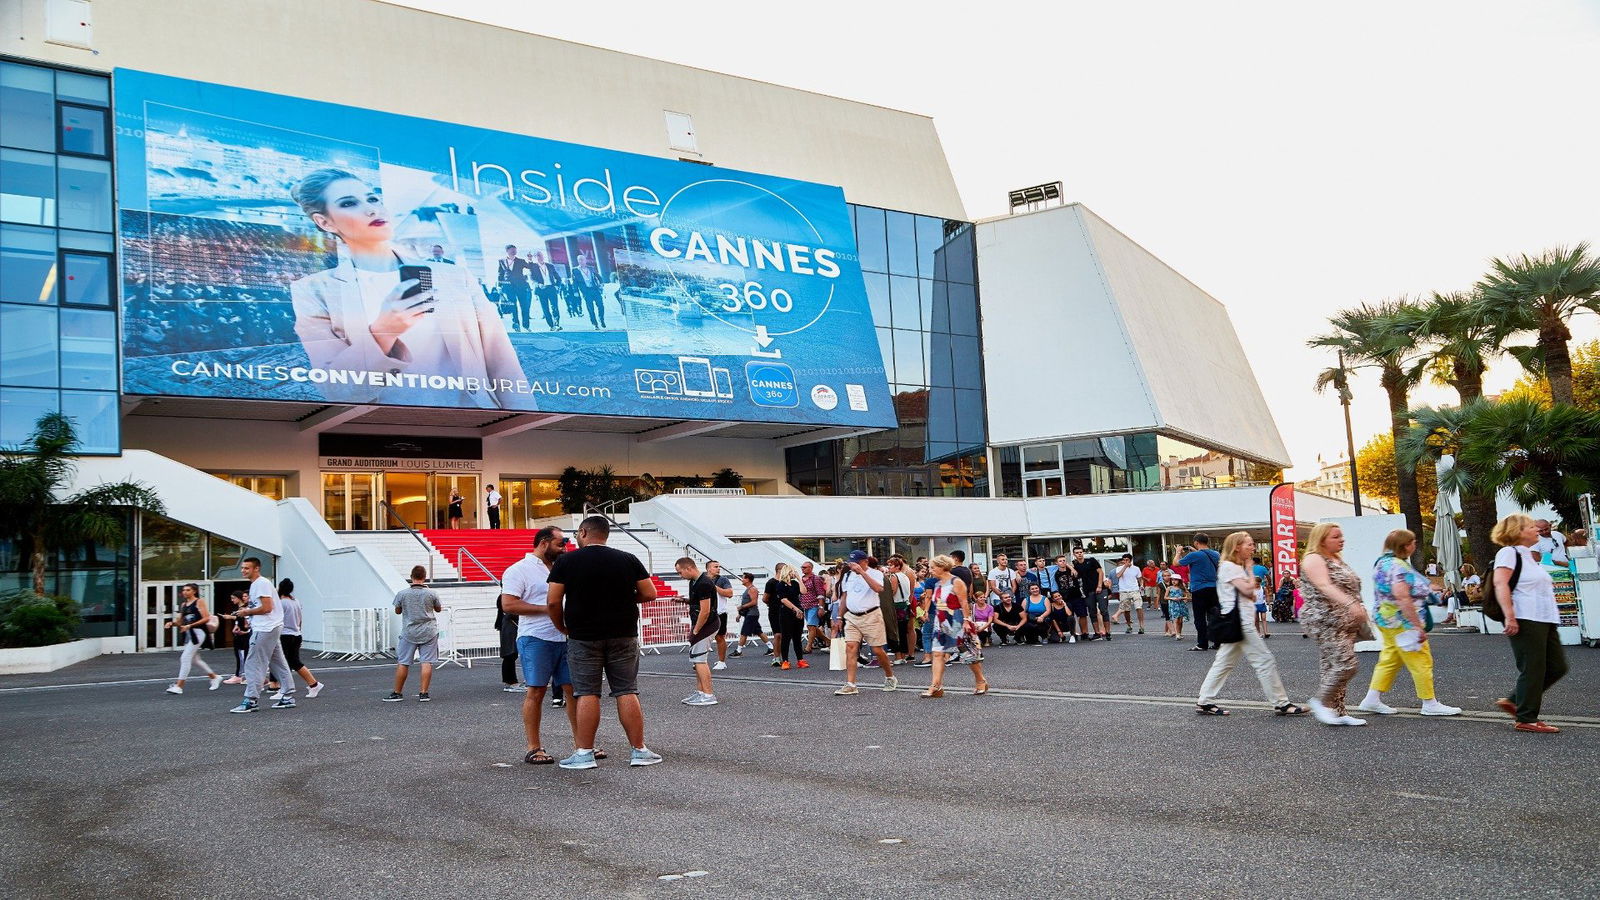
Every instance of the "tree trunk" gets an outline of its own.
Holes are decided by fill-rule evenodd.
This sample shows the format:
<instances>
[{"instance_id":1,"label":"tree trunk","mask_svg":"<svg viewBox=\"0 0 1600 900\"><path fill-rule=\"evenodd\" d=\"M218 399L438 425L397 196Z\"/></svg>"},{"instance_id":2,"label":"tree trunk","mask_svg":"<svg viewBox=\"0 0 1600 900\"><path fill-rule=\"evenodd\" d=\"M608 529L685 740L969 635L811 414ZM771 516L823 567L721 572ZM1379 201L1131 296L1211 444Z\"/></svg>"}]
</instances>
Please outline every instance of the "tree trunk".
<instances>
[{"instance_id":1,"label":"tree trunk","mask_svg":"<svg viewBox=\"0 0 1600 900\"><path fill-rule=\"evenodd\" d=\"M1396 452L1395 467L1397 481L1396 488L1400 509L1406 520L1406 527L1416 535L1418 550L1414 556L1413 563L1421 558L1421 548L1425 543L1419 493L1414 467L1404 464ZM1396 447L1400 446L1409 427L1409 421L1405 414L1408 408L1407 392L1404 386L1386 385L1391 413L1391 429Z\"/></svg>"},{"instance_id":2,"label":"tree trunk","mask_svg":"<svg viewBox=\"0 0 1600 900\"><path fill-rule=\"evenodd\" d=\"M46 559L45 544L42 534L37 533L32 536L32 544L30 556L30 562L33 579L33 589L37 594L45 595L45 581Z\"/></svg>"},{"instance_id":3,"label":"tree trunk","mask_svg":"<svg viewBox=\"0 0 1600 900\"><path fill-rule=\"evenodd\" d=\"M1463 492L1461 497L1462 515L1462 524L1467 534L1468 560L1474 567L1477 573L1487 581L1492 569L1493 559L1497 549L1489 536L1497 520L1496 499L1493 492L1486 496L1475 493Z\"/></svg>"},{"instance_id":4,"label":"tree trunk","mask_svg":"<svg viewBox=\"0 0 1600 900\"><path fill-rule=\"evenodd\" d=\"M1552 401L1573 406L1575 401L1571 360L1568 345L1571 335L1565 324L1558 318L1553 318L1540 314L1539 343L1544 362L1546 378L1550 386Z\"/></svg>"},{"instance_id":5,"label":"tree trunk","mask_svg":"<svg viewBox=\"0 0 1600 900\"><path fill-rule=\"evenodd\" d=\"M1464 406L1474 400L1481 398L1483 391L1482 387L1484 370L1483 366L1470 366L1458 362L1453 367L1456 380L1455 386L1458 393L1460 405Z\"/></svg>"}]
</instances>

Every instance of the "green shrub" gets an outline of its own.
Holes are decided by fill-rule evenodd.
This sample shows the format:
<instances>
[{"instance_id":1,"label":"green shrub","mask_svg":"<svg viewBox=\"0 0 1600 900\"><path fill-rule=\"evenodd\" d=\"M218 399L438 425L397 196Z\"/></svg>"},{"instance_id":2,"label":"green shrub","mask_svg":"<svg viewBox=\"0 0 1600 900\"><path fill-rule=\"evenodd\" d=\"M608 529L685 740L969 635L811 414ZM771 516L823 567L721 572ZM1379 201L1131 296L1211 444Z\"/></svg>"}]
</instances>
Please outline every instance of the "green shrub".
<instances>
[{"instance_id":1,"label":"green shrub","mask_svg":"<svg viewBox=\"0 0 1600 900\"><path fill-rule=\"evenodd\" d=\"M67 642L76 639L81 617L77 602L69 597L40 595L30 590L23 590L0 596L0 647L35 647Z\"/></svg>"}]
</instances>

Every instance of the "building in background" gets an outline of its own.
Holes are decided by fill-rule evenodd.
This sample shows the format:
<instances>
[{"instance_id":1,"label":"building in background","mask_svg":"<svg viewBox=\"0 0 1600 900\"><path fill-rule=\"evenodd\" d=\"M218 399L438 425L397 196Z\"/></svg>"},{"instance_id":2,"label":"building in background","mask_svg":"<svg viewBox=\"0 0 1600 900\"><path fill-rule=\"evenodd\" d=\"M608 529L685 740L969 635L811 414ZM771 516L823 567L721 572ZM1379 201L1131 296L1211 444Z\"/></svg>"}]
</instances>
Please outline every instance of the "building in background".
<instances>
[{"instance_id":1,"label":"building in background","mask_svg":"<svg viewBox=\"0 0 1600 900\"><path fill-rule=\"evenodd\" d=\"M0 95L0 442L17 443L42 411L61 410L78 422L85 448L181 501L203 493L185 472L216 476L215 502L168 503L174 520L142 523L132 546L84 564L60 560L59 591L106 598L105 634L140 632L139 603L190 577L221 587L245 551L307 566L364 532L444 527L453 494L460 494L467 527L487 524L486 488L497 487L505 525L523 529L570 506L571 469L608 470L623 495L734 470L750 494L744 507L659 504L651 524L677 544L781 540L817 559L857 545L884 551L1053 552L1072 543L1156 554L1193 529L1265 528L1267 499L1257 476L1290 462L1223 305L1085 207L1069 203L973 223L967 219L932 121L924 116L366 0L297 0L220 7L201 0L19 0L0 9ZM338 307L346 251L293 203L289 192L316 168L335 168L377 188L394 212L394 254L491 309L481 343L423 354L445 368L407 383L383 348L323 365L329 342L367 347L356 306ZM520 312L500 273L504 243L518 243L514 278L531 279L534 251L558 274L563 331L547 328L535 281ZM429 53L376 54L360 79L331 78L310 61L343 58L352 35L412 35ZM458 367L502 365L500 331L528 382L556 384L553 394L481 390ZM22 544L9 539L0 560L15 582ZM750 227L710 228L720 218L756 209ZM276 520L265 532L239 524L247 509ZM805 328L777 316L814 304Z\"/></svg>"}]
</instances>

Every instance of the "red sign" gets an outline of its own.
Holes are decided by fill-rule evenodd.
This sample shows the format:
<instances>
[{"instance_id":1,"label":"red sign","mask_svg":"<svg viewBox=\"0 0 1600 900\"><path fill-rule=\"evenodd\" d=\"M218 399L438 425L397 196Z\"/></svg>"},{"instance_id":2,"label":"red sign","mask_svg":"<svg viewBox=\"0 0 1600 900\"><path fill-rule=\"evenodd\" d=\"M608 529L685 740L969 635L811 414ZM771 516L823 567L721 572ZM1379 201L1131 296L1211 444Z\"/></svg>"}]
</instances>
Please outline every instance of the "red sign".
<instances>
[{"instance_id":1,"label":"red sign","mask_svg":"<svg viewBox=\"0 0 1600 900\"><path fill-rule=\"evenodd\" d=\"M1298 577L1297 533L1294 486L1285 482L1274 487L1269 496L1269 522L1271 533L1274 583L1281 584L1284 577Z\"/></svg>"}]
</instances>

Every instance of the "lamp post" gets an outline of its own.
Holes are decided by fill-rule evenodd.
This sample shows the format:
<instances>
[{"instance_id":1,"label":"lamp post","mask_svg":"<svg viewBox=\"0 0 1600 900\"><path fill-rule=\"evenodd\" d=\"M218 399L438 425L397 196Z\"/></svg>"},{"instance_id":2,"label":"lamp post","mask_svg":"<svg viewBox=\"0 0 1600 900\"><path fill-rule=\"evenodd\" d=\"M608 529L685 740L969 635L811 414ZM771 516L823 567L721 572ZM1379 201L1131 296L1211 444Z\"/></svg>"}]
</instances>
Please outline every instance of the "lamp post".
<instances>
[{"instance_id":1,"label":"lamp post","mask_svg":"<svg viewBox=\"0 0 1600 900\"><path fill-rule=\"evenodd\" d=\"M1355 515L1360 517L1363 513L1360 498L1359 481L1350 412L1351 395L1348 386L1342 351L1338 352L1339 379L1338 384L1346 431L1351 485Z\"/></svg>"}]
</instances>

